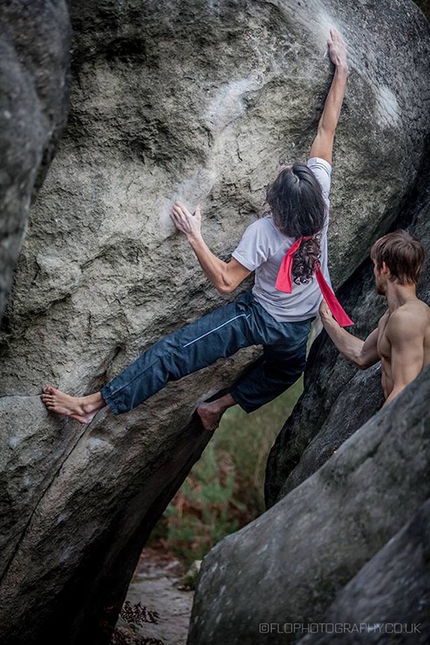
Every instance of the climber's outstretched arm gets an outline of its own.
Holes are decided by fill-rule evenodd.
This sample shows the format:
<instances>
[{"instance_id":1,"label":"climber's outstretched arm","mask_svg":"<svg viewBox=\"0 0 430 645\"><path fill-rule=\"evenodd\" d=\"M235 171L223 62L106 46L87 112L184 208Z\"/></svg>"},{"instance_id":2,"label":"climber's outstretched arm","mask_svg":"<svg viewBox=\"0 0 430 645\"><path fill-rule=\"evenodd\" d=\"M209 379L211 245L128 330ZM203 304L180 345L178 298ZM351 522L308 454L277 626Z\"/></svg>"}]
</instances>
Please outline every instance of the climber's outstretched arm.
<instances>
[{"instance_id":1,"label":"climber's outstretched arm","mask_svg":"<svg viewBox=\"0 0 430 645\"><path fill-rule=\"evenodd\" d=\"M320 312L321 320L325 329L337 348L345 358L358 368L364 370L380 361L380 357L377 350L378 332L376 328L364 341L354 336L341 327L333 317L324 299L320 306Z\"/></svg>"},{"instance_id":2,"label":"climber's outstretched arm","mask_svg":"<svg viewBox=\"0 0 430 645\"><path fill-rule=\"evenodd\" d=\"M195 213L191 214L180 202L176 201L170 214L175 225L178 230L185 234L196 255L199 262L203 270L208 278L220 293L227 294L235 290L240 283L252 272L246 268L233 258L229 262L225 262L216 257L210 250L204 240L201 233L201 215L200 206L197 206Z\"/></svg>"},{"instance_id":3,"label":"climber's outstretched arm","mask_svg":"<svg viewBox=\"0 0 430 645\"><path fill-rule=\"evenodd\" d=\"M327 41L331 60L335 66L335 72L329 92L326 99L324 109L319 122L317 134L310 151L310 157L319 157L324 159L331 164L334 139L335 133L339 118L345 92L348 71L346 53L346 45L341 35L336 29L332 28L330 31L331 38Z\"/></svg>"}]
</instances>

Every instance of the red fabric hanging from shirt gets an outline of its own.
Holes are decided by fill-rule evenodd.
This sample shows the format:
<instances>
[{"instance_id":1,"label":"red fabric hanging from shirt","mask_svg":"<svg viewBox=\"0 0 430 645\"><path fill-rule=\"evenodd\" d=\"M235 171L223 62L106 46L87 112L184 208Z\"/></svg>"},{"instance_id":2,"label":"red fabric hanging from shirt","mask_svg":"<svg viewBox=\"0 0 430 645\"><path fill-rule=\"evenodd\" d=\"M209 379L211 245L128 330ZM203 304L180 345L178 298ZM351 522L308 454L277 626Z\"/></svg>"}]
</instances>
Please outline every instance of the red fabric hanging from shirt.
<instances>
[{"instance_id":1,"label":"red fabric hanging from shirt","mask_svg":"<svg viewBox=\"0 0 430 645\"><path fill-rule=\"evenodd\" d=\"M354 324L337 299L333 291L326 281L318 261L315 261L315 274L323 296L332 314L340 326L349 326ZM298 250L302 242L310 240L313 236L305 236L297 239L291 247L284 257L279 270L275 286L277 290L288 293L292 293L292 267L295 252Z\"/></svg>"}]
</instances>

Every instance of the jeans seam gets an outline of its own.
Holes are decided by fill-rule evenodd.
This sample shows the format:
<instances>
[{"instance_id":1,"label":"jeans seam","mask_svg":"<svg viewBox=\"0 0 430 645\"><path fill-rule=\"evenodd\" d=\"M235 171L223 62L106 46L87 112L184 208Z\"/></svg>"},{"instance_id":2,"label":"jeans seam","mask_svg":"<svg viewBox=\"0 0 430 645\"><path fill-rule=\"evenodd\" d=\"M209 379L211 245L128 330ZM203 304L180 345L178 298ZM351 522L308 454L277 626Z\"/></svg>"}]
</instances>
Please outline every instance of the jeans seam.
<instances>
[{"instance_id":1,"label":"jeans seam","mask_svg":"<svg viewBox=\"0 0 430 645\"><path fill-rule=\"evenodd\" d=\"M126 383L114 391L111 392L109 396L114 397L126 387L132 383L157 362L158 358L157 356L157 358L137 374L130 380Z\"/></svg>"},{"instance_id":2,"label":"jeans seam","mask_svg":"<svg viewBox=\"0 0 430 645\"><path fill-rule=\"evenodd\" d=\"M247 320L251 315L251 313L247 314L243 313L244 314L239 314L236 316L218 326L202 335L190 341L184 345L182 345L182 348L187 348L187 347L204 338L227 325L228 324L241 317L245 317Z\"/></svg>"}]
</instances>

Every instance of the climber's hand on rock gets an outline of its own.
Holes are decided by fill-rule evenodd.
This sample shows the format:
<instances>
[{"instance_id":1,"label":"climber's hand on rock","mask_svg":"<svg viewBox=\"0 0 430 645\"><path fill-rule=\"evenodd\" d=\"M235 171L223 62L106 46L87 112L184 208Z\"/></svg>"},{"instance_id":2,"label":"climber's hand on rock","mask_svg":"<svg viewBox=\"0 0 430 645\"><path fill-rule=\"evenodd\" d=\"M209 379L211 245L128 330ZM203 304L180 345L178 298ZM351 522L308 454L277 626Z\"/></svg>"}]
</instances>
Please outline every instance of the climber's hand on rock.
<instances>
[{"instance_id":1,"label":"climber's hand on rock","mask_svg":"<svg viewBox=\"0 0 430 645\"><path fill-rule=\"evenodd\" d=\"M189 238L195 238L201 236L201 216L200 205L197 206L194 214L191 214L181 202L176 201L173 206L170 215L177 229L183 233Z\"/></svg>"},{"instance_id":2,"label":"climber's hand on rock","mask_svg":"<svg viewBox=\"0 0 430 645\"><path fill-rule=\"evenodd\" d=\"M330 37L327 41L329 52L330 58L334 65L343 67L347 67L346 44L339 32L334 28L330 28Z\"/></svg>"},{"instance_id":3,"label":"climber's hand on rock","mask_svg":"<svg viewBox=\"0 0 430 645\"><path fill-rule=\"evenodd\" d=\"M326 322L332 322L334 319L330 310L325 300L326 299L323 299L320 305L319 311L323 325Z\"/></svg>"}]
</instances>

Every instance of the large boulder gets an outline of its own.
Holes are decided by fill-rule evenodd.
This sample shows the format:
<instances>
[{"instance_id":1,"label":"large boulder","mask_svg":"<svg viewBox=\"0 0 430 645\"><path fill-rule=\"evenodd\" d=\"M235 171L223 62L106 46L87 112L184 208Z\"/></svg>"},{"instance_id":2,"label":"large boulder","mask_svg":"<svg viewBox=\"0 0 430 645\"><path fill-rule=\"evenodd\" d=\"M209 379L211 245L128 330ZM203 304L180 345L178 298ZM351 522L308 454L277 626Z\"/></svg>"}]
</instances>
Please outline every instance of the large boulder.
<instances>
[{"instance_id":1,"label":"large boulder","mask_svg":"<svg viewBox=\"0 0 430 645\"><path fill-rule=\"evenodd\" d=\"M414 511L429 497L430 481L428 475L430 464L430 366L388 406L379 412L359 430L355 432L321 468L258 518L236 533L225 538L215 546L202 562L193 604L188 645L253 644L267 642L273 645L297 641L297 633L283 626L323 622L326 611L342 588L397 532L411 517Z\"/></svg>"},{"instance_id":2,"label":"large boulder","mask_svg":"<svg viewBox=\"0 0 430 645\"><path fill-rule=\"evenodd\" d=\"M0 148L2 152L0 162L0 320L11 288L13 274L26 228L30 204L42 183L67 120L68 94L68 76L70 44L70 28L66 0L36 0L32 2L21 0L10 0L0 3Z\"/></svg>"},{"instance_id":3,"label":"large boulder","mask_svg":"<svg viewBox=\"0 0 430 645\"><path fill-rule=\"evenodd\" d=\"M333 72L325 52L329 27L336 24L348 40L351 65L350 80L337 138L330 238L333 281L339 286L359 265L371 241L391 225L415 180L428 126L430 28L421 12L409 0L382 1L376 6L349 1L275 2L139 2L75 0L70 7L75 34L69 127L33 212L3 330L0 350L1 496L1 639L6 645L46 641L57 627L65 643L107 643L140 551L150 531L211 436L190 418L198 402L231 382L256 353L247 352L168 387L132 413L116 418L106 409L87 428L47 413L38 396L47 381L75 395L94 391L160 337L227 300L210 288L184 239L175 233L167 211L177 196L191 207L202 202L206 240L215 253L227 258L263 202L264 187L282 160L306 158Z\"/></svg>"},{"instance_id":4,"label":"large boulder","mask_svg":"<svg viewBox=\"0 0 430 645\"><path fill-rule=\"evenodd\" d=\"M359 572L338 595L326 613L322 627L313 626L314 631L320 631L315 635L309 635L300 640L300 645L370 645L382 643L386 645L428 645L430 633L430 499L417 512L409 523L396 534Z\"/></svg>"}]
</instances>

